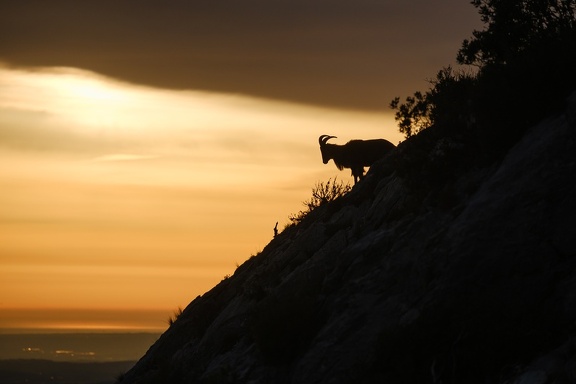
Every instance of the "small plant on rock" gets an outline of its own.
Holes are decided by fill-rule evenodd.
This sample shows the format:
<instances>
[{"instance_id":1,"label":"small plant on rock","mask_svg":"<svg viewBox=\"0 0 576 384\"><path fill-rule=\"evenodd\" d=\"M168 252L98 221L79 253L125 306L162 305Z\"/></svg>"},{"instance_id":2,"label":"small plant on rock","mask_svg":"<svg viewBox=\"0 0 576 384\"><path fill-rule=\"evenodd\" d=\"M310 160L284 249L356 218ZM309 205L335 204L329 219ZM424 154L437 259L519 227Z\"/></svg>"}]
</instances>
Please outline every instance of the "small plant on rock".
<instances>
[{"instance_id":1,"label":"small plant on rock","mask_svg":"<svg viewBox=\"0 0 576 384\"><path fill-rule=\"evenodd\" d=\"M347 194L352 188L350 184L342 181L338 182L336 176L334 180L330 179L326 182L319 182L312 188L312 195L310 199L303 202L303 204L306 208L295 214L290 215L289 218L291 224L297 224L303 220L307 215L315 209L321 206Z\"/></svg>"},{"instance_id":2,"label":"small plant on rock","mask_svg":"<svg viewBox=\"0 0 576 384\"><path fill-rule=\"evenodd\" d=\"M170 326L174 324L174 323L179 317L183 312L183 308L179 307L173 312L173 315L169 317L168 322L168 323Z\"/></svg>"}]
</instances>

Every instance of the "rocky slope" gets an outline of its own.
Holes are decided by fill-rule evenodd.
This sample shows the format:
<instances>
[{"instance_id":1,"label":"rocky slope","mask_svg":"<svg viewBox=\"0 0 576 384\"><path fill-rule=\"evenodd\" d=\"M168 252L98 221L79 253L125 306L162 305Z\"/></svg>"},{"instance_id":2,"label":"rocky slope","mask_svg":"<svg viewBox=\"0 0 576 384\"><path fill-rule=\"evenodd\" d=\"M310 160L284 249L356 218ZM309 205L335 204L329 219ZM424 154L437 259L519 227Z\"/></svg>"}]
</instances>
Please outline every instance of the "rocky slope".
<instances>
[{"instance_id":1,"label":"rocky slope","mask_svg":"<svg viewBox=\"0 0 576 384\"><path fill-rule=\"evenodd\" d=\"M435 139L432 134L423 134L400 145L395 152L371 168L368 177L343 198L312 211L303 222L282 232L259 254L249 259L230 277L190 303L179 318L124 377L121 383L523 383L576 383L576 95L572 96L565 114L556 115L530 129L503 159L483 163L467 161L468 148L456 139Z\"/></svg>"}]
</instances>

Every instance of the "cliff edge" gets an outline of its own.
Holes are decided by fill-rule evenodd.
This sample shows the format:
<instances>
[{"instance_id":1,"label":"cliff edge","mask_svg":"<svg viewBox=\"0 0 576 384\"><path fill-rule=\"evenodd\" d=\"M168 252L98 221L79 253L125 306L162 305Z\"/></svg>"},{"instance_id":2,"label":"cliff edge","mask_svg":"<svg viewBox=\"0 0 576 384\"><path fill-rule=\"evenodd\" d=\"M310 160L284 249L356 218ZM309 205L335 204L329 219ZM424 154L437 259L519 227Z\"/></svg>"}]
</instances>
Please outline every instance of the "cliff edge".
<instances>
[{"instance_id":1,"label":"cliff edge","mask_svg":"<svg viewBox=\"0 0 576 384\"><path fill-rule=\"evenodd\" d=\"M270 242L263 251L240 265L233 275L190 303L180 316L131 370L123 376L122 383L479 383L576 383L576 94L572 95L564 113L556 114L533 127L500 159L483 163L469 161L469 148L455 138L437 138L425 132L401 144L397 150L372 167L367 177L344 197L313 210L300 224L287 228Z\"/></svg>"}]
</instances>

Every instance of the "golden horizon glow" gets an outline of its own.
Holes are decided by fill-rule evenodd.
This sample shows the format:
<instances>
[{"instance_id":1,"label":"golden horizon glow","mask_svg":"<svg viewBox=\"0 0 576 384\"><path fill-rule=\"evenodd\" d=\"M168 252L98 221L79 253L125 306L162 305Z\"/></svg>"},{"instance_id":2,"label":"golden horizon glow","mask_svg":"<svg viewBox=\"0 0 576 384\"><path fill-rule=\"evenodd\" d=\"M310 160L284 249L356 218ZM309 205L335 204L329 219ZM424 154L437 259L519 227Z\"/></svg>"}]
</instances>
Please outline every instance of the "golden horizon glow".
<instances>
[{"instance_id":1,"label":"golden horizon glow","mask_svg":"<svg viewBox=\"0 0 576 384\"><path fill-rule=\"evenodd\" d=\"M352 138L384 137L395 143L401 139L390 114L328 109L243 96L195 91L169 91L128 84L75 68L55 68L24 71L0 66L0 269L0 309L14 308L171 309L188 304L194 297L203 294L271 240L275 222L288 223L288 215L299 211L315 182L335 177L352 182L349 172L339 172L333 164L323 165L316 140L320 134L333 134L345 141Z\"/></svg>"},{"instance_id":2,"label":"golden horizon glow","mask_svg":"<svg viewBox=\"0 0 576 384\"><path fill-rule=\"evenodd\" d=\"M0 334L19 333L58 333L81 332L123 332L132 333L136 332L157 333L163 332L169 325L168 318L173 317L174 310L141 309L133 310L111 309L95 309L77 308L65 309L43 308L28 309L16 308L3 309L3 314L0 318Z\"/></svg>"}]
</instances>

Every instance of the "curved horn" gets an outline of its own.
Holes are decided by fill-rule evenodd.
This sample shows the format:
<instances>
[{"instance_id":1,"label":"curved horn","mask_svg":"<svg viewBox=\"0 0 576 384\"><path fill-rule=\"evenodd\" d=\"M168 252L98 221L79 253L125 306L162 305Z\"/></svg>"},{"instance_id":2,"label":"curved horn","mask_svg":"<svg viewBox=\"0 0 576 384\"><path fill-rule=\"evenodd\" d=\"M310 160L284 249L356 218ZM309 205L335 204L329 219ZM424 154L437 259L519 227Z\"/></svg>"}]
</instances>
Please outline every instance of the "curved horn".
<instances>
[{"instance_id":1,"label":"curved horn","mask_svg":"<svg viewBox=\"0 0 576 384\"><path fill-rule=\"evenodd\" d=\"M336 136L322 135L319 138L319 143L321 146L325 144L331 138L337 138Z\"/></svg>"}]
</instances>

